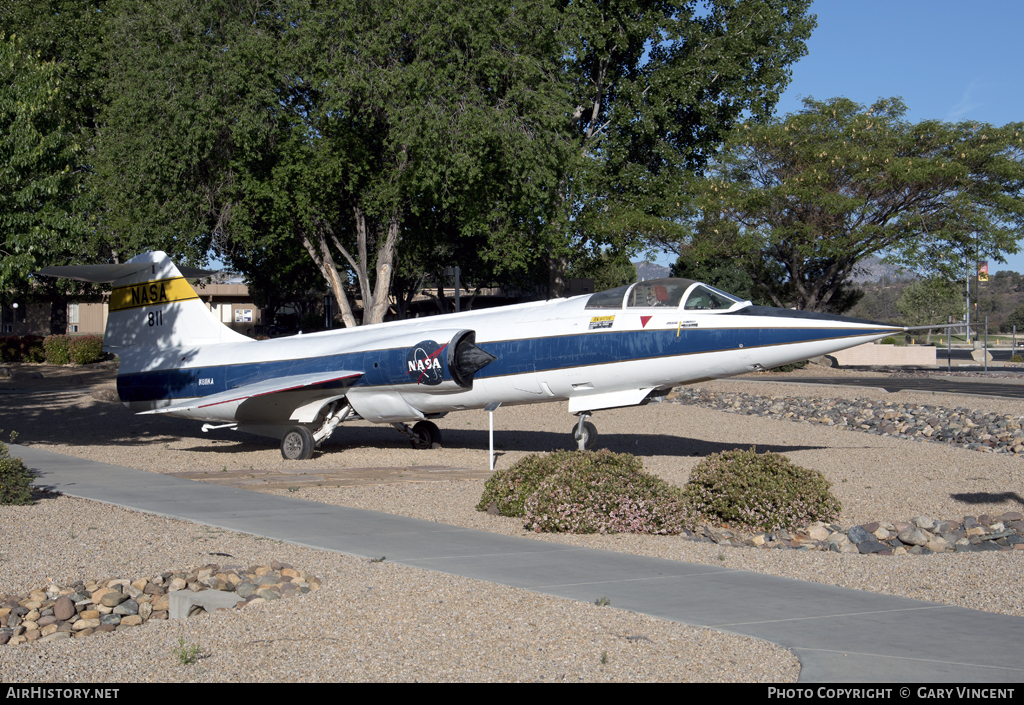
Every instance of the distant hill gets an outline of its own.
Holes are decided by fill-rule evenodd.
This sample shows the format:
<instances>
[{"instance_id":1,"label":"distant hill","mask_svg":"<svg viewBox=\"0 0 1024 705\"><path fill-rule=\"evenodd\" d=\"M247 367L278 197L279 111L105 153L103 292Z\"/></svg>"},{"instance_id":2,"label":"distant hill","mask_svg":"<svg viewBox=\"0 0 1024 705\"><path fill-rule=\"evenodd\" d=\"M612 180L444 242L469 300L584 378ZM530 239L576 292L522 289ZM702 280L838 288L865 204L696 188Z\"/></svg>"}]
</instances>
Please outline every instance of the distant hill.
<instances>
[{"instance_id":1,"label":"distant hill","mask_svg":"<svg viewBox=\"0 0 1024 705\"><path fill-rule=\"evenodd\" d=\"M638 280L643 281L669 277L671 268L646 261L632 262L636 269Z\"/></svg>"},{"instance_id":2,"label":"distant hill","mask_svg":"<svg viewBox=\"0 0 1024 705\"><path fill-rule=\"evenodd\" d=\"M870 282L878 282L884 280L890 281L911 280L918 278L911 273L900 270L896 266L884 263L877 257L872 256L860 261L857 265L851 278L852 282L859 284Z\"/></svg>"}]
</instances>

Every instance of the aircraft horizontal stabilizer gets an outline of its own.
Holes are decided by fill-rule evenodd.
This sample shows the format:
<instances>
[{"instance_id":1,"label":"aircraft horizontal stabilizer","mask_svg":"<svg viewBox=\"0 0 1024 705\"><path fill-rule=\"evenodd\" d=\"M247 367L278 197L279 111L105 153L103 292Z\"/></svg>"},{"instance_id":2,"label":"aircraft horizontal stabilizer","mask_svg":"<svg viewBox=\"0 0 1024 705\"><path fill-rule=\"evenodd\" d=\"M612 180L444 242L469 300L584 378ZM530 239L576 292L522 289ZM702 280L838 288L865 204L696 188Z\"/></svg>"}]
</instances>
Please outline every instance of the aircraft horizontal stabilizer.
<instances>
[{"instance_id":1,"label":"aircraft horizontal stabilizer","mask_svg":"<svg viewBox=\"0 0 1024 705\"><path fill-rule=\"evenodd\" d=\"M330 384L332 388L349 386L362 376L363 372L351 371L334 371L329 372L280 377L239 387L208 396L196 398L174 405L141 412L143 414L173 413L242 401L254 397Z\"/></svg>"},{"instance_id":2,"label":"aircraft horizontal stabilizer","mask_svg":"<svg viewBox=\"0 0 1024 705\"><path fill-rule=\"evenodd\" d=\"M110 283L145 271L155 267L151 261L134 262L100 265L76 265L47 267L38 271L37 274L94 283ZM178 266L177 271L185 278L194 279L207 277L217 273L212 271L182 266Z\"/></svg>"}]
</instances>

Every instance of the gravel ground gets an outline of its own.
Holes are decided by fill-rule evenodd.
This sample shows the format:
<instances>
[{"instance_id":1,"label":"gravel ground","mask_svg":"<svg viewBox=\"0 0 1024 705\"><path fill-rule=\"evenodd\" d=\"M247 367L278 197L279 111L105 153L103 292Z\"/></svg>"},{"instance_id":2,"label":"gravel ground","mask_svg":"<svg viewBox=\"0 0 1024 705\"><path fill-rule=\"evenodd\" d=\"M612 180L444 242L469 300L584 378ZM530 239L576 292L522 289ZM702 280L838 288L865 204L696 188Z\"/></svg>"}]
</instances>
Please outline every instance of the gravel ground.
<instances>
[{"instance_id":1,"label":"gravel ground","mask_svg":"<svg viewBox=\"0 0 1024 705\"><path fill-rule=\"evenodd\" d=\"M212 562L236 562L248 565L280 560L313 573L325 582L320 590L233 612L201 614L187 620L155 621L110 633L51 643L0 647L0 682L44 682L465 681L796 681L800 667L791 652L762 641L684 626L621 610L555 598L490 583L300 547L63 496L30 507L0 507L0 594L89 577L135 577ZM201 648L202 657L193 665L183 665L174 653L180 642Z\"/></svg>"},{"instance_id":2,"label":"gravel ground","mask_svg":"<svg viewBox=\"0 0 1024 705\"><path fill-rule=\"evenodd\" d=\"M88 650L73 641L0 650L0 672L15 679L168 680L332 679L337 680L630 680L793 680L798 673L792 654L762 642L690 628L584 603L575 603L475 581L268 542L64 497L45 501L33 508L1 508L0 593L39 587L47 576L66 580L148 574L211 562L208 552L227 552L245 564L281 559L326 578L324 590L256 608L254 614L210 616L90 638ZM86 395L3 396L0 429L19 432L18 442L80 457L158 472L245 470L319 474L326 481L298 486L290 496L429 519L513 535L736 568L1008 614L1024 615L1020 586L1024 552L889 557L723 547L671 537L537 535L524 531L516 520L475 512L484 481L477 479L404 482L382 485L332 486L330 479L358 467L445 466L479 471L487 466L487 413L461 412L440 420L445 448L415 452L396 431L363 423L345 424L315 458L302 464L282 461L275 442L225 431L199 434L197 422L132 415L120 405L97 401ZM795 463L823 471L844 506L840 524L904 520L923 514L942 519L1022 509L1023 459L818 426L669 404L600 412L594 416L601 447L642 456L647 469L679 485L704 454L742 446L786 453ZM573 421L561 404L500 408L494 417L499 469L530 453L571 447L568 433ZM707 383L704 388L781 396L862 398L970 408L1024 416L1024 401L763 383L752 375L743 380ZM181 636L208 649L209 656L189 668L176 663L172 651ZM812 374L849 374L817 369ZM205 620L223 620L212 630Z\"/></svg>"}]
</instances>

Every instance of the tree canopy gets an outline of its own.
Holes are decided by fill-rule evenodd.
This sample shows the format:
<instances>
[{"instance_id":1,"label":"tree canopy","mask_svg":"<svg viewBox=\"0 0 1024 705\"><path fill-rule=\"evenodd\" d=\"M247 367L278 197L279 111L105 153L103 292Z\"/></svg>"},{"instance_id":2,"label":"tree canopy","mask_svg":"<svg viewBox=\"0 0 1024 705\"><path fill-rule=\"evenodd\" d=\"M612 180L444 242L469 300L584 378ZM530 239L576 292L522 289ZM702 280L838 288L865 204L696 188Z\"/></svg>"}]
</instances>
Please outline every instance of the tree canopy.
<instances>
[{"instance_id":1,"label":"tree canopy","mask_svg":"<svg viewBox=\"0 0 1024 705\"><path fill-rule=\"evenodd\" d=\"M550 295L561 296L563 272L574 257L593 257L595 251L609 244L628 252L641 246L646 238L680 232L673 224L685 199L679 199L680 179L701 169L744 113L754 120L766 120L789 81L791 64L806 54L805 42L817 22L805 0L713 0L672 3L659 0L614 0L601 3L562 3L560 36L567 61L562 71L567 87L568 122L562 125L565 142L573 147L572 159L566 161L559 185L559 208L537 236L548 255Z\"/></svg>"},{"instance_id":2,"label":"tree canopy","mask_svg":"<svg viewBox=\"0 0 1024 705\"><path fill-rule=\"evenodd\" d=\"M82 229L74 210L80 187L80 146L60 110L62 91L58 68L54 63L42 61L17 38L0 35L0 256L0 295L25 289L29 272L54 262L64 262L84 256L87 252L80 241Z\"/></svg>"},{"instance_id":3,"label":"tree canopy","mask_svg":"<svg viewBox=\"0 0 1024 705\"><path fill-rule=\"evenodd\" d=\"M761 124L750 122L735 131L707 171L707 178L690 181L697 213L689 237L675 242L674 248L696 258L730 257L776 305L809 310L843 310L850 305L848 280L860 260L876 254L909 269L955 280L967 263L989 258L1001 261L1001 252L1015 253L1024 225L1024 166L1020 123L999 127L969 122L953 124L929 120L914 124L905 120L906 106L897 98L882 100L867 108L842 97L824 101L806 99L803 111Z\"/></svg>"},{"instance_id":4,"label":"tree canopy","mask_svg":"<svg viewBox=\"0 0 1024 705\"><path fill-rule=\"evenodd\" d=\"M563 294L565 272L601 262L605 248L626 257L655 232L678 229L680 178L701 169L742 115L767 120L815 24L807 0L613 0L601 3L536 0L520 3L395 0L28 0L0 13L11 26L31 33L31 46L60 68L54 77L69 79L58 113L88 159L80 167L85 192L78 195L91 261L123 259L157 247L190 264L203 264L211 252L237 264L266 263L271 252L315 270L330 289L347 326L384 319L398 273L400 287L415 286L415 272L437 272L457 264L475 282L543 280L551 297Z\"/></svg>"},{"instance_id":5,"label":"tree canopy","mask_svg":"<svg viewBox=\"0 0 1024 705\"><path fill-rule=\"evenodd\" d=\"M959 319L964 315L965 303L958 285L937 277L932 277L916 281L905 288L895 303L903 320L908 326L920 326L945 323L952 317ZM931 330L927 331L927 343L931 341Z\"/></svg>"}]
</instances>

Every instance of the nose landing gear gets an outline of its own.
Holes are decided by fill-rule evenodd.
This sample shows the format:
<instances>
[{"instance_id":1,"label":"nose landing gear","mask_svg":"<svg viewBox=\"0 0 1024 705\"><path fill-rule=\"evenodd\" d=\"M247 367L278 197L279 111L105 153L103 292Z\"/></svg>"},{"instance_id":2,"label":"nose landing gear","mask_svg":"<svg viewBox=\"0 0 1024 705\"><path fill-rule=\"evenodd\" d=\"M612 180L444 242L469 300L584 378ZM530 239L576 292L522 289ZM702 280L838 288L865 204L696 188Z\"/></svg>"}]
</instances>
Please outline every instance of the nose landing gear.
<instances>
[{"instance_id":1,"label":"nose landing gear","mask_svg":"<svg viewBox=\"0 0 1024 705\"><path fill-rule=\"evenodd\" d=\"M579 420L572 430L573 439L577 444L579 450L592 450L596 444L597 434L596 426L586 420L591 416L590 412L581 412L577 414Z\"/></svg>"}]
</instances>

